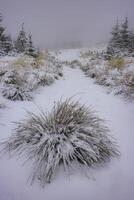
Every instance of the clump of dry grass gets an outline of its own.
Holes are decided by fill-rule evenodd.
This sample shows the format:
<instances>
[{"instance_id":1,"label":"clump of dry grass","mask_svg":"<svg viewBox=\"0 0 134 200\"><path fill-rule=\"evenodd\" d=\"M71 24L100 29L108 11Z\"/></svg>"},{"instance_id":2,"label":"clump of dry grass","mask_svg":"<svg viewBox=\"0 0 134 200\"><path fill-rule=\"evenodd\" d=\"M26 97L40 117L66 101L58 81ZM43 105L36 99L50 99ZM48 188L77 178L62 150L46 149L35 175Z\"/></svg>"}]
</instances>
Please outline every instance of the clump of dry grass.
<instances>
[{"instance_id":1,"label":"clump of dry grass","mask_svg":"<svg viewBox=\"0 0 134 200\"><path fill-rule=\"evenodd\" d=\"M18 101L16 100L21 101L23 101L28 100L28 101L32 100L32 96L30 94L28 90L26 90L26 88L21 86L13 85L9 85L5 87L2 91L2 95L6 98L13 101Z\"/></svg>"},{"instance_id":2,"label":"clump of dry grass","mask_svg":"<svg viewBox=\"0 0 134 200\"><path fill-rule=\"evenodd\" d=\"M30 89L27 83L27 77L25 73L24 74L20 74L16 71L15 70L11 72L8 74L7 72L7 76L4 80L4 86L2 90L2 94L4 97L13 101L19 100L21 101L28 100L32 100L32 98L30 94Z\"/></svg>"},{"instance_id":3,"label":"clump of dry grass","mask_svg":"<svg viewBox=\"0 0 134 200\"><path fill-rule=\"evenodd\" d=\"M114 57L109 60L108 61L108 66L112 68L116 68L119 69L119 70L124 68L125 64L124 58L122 57Z\"/></svg>"},{"instance_id":4,"label":"clump of dry grass","mask_svg":"<svg viewBox=\"0 0 134 200\"><path fill-rule=\"evenodd\" d=\"M47 58L47 53L40 52L38 56L33 59L32 66L36 68L43 66L44 66L45 62L45 61Z\"/></svg>"},{"instance_id":5,"label":"clump of dry grass","mask_svg":"<svg viewBox=\"0 0 134 200\"><path fill-rule=\"evenodd\" d=\"M130 72L128 72L123 75L122 82L123 87L122 88L122 93L124 93L125 97L128 99L134 99L134 72L132 71Z\"/></svg>"},{"instance_id":6,"label":"clump of dry grass","mask_svg":"<svg viewBox=\"0 0 134 200\"><path fill-rule=\"evenodd\" d=\"M43 74L40 78L39 76L38 83L39 85L44 86L48 86L54 83L54 77L52 77L52 76L47 74Z\"/></svg>"},{"instance_id":7,"label":"clump of dry grass","mask_svg":"<svg viewBox=\"0 0 134 200\"><path fill-rule=\"evenodd\" d=\"M74 163L76 163L81 166L91 167L95 167L96 165L104 163L108 161L113 157L119 156L117 146L114 140L109 134L109 129L104 125L104 121L97 116L92 109L71 100L69 99L62 102L60 101L55 104L52 110L49 114L45 114L42 110L39 115L28 113L28 118L23 121L18 123L13 135L12 135L2 143L1 142L2 152L10 152L10 156L11 155L25 156L27 161L33 161L33 170L31 176L31 184L38 179L40 183L43 187L46 183L50 183L60 165L64 166L65 171L71 168Z\"/></svg>"},{"instance_id":8,"label":"clump of dry grass","mask_svg":"<svg viewBox=\"0 0 134 200\"><path fill-rule=\"evenodd\" d=\"M70 63L69 61L69 65L72 67L70 68L80 67L81 65L80 61L76 59L74 61L73 59Z\"/></svg>"},{"instance_id":9,"label":"clump of dry grass","mask_svg":"<svg viewBox=\"0 0 134 200\"><path fill-rule=\"evenodd\" d=\"M14 61L11 63L11 67L19 69L17 68L24 68L25 67L26 68L30 66L30 57L26 56L22 55L24 56L22 56L18 58Z\"/></svg>"}]
</instances>

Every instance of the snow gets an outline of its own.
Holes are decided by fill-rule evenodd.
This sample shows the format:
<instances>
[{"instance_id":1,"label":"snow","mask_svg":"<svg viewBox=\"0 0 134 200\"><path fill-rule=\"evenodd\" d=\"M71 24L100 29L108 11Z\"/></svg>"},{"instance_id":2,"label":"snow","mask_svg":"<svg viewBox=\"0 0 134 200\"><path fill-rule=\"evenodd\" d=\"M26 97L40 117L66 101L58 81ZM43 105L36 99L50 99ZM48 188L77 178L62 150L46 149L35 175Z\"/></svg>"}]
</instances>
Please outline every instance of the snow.
<instances>
[{"instance_id":1,"label":"snow","mask_svg":"<svg viewBox=\"0 0 134 200\"><path fill-rule=\"evenodd\" d=\"M80 56L80 52L79 49L68 49L66 50L61 50L57 53L59 53L58 58L59 60L64 61L69 61L67 62L72 61L76 59Z\"/></svg>"},{"instance_id":2,"label":"snow","mask_svg":"<svg viewBox=\"0 0 134 200\"><path fill-rule=\"evenodd\" d=\"M134 174L133 176L134 162L133 156L134 152L133 147L134 136L133 132L134 128L134 103L127 103L118 97L111 94L106 94L105 89L93 83L91 79L86 77L80 69L73 69L66 67L64 70L64 79L56 81L54 85L43 88L43 86L38 93L35 94L34 102L13 102L6 100L6 108L0 110L0 139L7 137L11 134L14 127L13 121L18 121L25 118L26 113L25 110L31 111L37 113L38 111L37 106L41 107L48 112L52 108L54 101L58 101L59 99L73 96L73 98L87 105L91 105L94 109L98 111L98 115L106 120L106 123L111 130L112 135L116 138L120 148L121 154L122 154L119 160L113 160L105 167L92 171L90 179L87 178L78 173L73 174L69 177L65 177L63 173L58 173L58 174L53 182L45 187L45 189L41 189L38 184L30 186L26 181L30 173L30 163L22 166L23 162L15 159L10 159L7 157L2 157L0 160L0 200L30 200L28 199L37 200L64 200L72 199L83 200L102 200L106 199L111 200L123 200L132 199L134 195L133 187L134 183ZM66 54L66 60L71 55ZM4 98L0 97L3 103Z\"/></svg>"}]
</instances>

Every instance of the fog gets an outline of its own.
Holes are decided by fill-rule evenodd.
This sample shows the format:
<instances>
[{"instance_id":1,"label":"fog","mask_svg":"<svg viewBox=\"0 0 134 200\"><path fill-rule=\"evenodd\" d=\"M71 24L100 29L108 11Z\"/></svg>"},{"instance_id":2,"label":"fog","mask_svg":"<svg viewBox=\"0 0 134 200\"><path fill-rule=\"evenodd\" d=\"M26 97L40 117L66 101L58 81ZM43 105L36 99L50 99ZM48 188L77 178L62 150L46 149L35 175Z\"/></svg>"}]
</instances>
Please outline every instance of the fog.
<instances>
[{"instance_id":1,"label":"fog","mask_svg":"<svg viewBox=\"0 0 134 200\"><path fill-rule=\"evenodd\" d=\"M7 27L7 31L11 33L13 37L15 37L20 28L21 25L24 21L26 31L32 33L35 43L39 46L43 48L57 48L81 46L86 46L98 44L107 42L111 28L117 19L117 18L122 21L127 15L131 27L134 27L134 20L133 22L134 14L133 10L134 6L134 0L0 0L0 11L3 15L4 19L3 24Z\"/></svg>"}]
</instances>

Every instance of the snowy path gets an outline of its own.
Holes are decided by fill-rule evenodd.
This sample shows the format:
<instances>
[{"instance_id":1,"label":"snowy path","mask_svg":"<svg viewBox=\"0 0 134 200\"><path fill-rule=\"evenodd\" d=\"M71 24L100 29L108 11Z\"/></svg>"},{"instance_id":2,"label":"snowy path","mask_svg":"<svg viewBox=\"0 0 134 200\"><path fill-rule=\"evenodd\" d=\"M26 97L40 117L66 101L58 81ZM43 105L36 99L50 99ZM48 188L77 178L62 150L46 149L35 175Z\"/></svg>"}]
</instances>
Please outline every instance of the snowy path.
<instances>
[{"instance_id":1,"label":"snowy path","mask_svg":"<svg viewBox=\"0 0 134 200\"><path fill-rule=\"evenodd\" d=\"M45 189L41 189L38 185L29 186L31 185L26 184L26 179L29 174L30 168L28 165L22 166L22 162L14 159L9 160L8 158L1 158L0 163L0 200L66 200L90 200L88 199L95 200L129 200L134 198L134 192L133 188L134 182L134 175L133 171L134 167L134 104L125 103L120 99L111 95L107 95L103 88L94 84L90 79L85 77L81 71L77 69L70 69L65 68L65 79L57 81L53 86L44 88L41 89L40 94L36 94L34 103L42 107L49 110L52 106L54 102L62 98L74 96L74 98L87 105L92 105L94 109L98 111L99 116L107 120L107 124L118 141L122 155L120 159L116 161L112 161L108 166L94 173L95 180L91 179L90 180L78 174L77 175L73 175L69 178L59 176L49 185L47 185ZM36 106L31 102L10 102L7 109L1 111L0 116L0 138L4 138L11 134L11 130L13 126L11 122L24 118L25 114L25 109L35 112L37 111Z\"/></svg>"}]
</instances>

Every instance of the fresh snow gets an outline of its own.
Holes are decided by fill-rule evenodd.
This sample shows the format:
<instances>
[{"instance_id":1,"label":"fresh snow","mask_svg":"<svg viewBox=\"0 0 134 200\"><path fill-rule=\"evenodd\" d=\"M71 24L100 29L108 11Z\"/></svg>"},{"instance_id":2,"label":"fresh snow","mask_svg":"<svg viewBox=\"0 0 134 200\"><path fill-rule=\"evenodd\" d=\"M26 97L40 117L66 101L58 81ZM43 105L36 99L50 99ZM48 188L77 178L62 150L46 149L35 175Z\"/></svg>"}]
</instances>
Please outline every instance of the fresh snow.
<instances>
[{"instance_id":1,"label":"fresh snow","mask_svg":"<svg viewBox=\"0 0 134 200\"><path fill-rule=\"evenodd\" d=\"M12 130L15 126L12 122L24 119L27 111L38 112L38 107L40 107L47 111L51 109L55 101L57 101L62 98L71 97L87 105L91 105L94 109L98 111L98 115L104 119L111 130L111 134L116 138L120 148L121 156L118 160L114 160L104 167L90 172L90 176L89 179L78 173L73 174L67 178L63 173L59 173L55 179L43 189L40 188L38 184L30 185L27 182L27 178L30 173L30 164L23 165L23 160L9 159L9 156L0 158L0 200L43 200L75 200L73 199L82 200L106 200L104 199L113 200L122 200L133 199L134 195L133 184L134 186L134 174L133 176L134 162L133 156L134 152L133 147L134 136L133 132L134 128L134 104L130 103L126 103L118 97L114 96L111 94L106 94L105 90L99 86L94 84L92 80L88 78L87 79L81 70L77 69L73 69L66 67L64 70L64 79L56 81L54 85L39 89L41 90L35 96L34 102L16 102L6 101L6 108L0 110L0 139L6 138L12 134Z\"/></svg>"}]
</instances>

